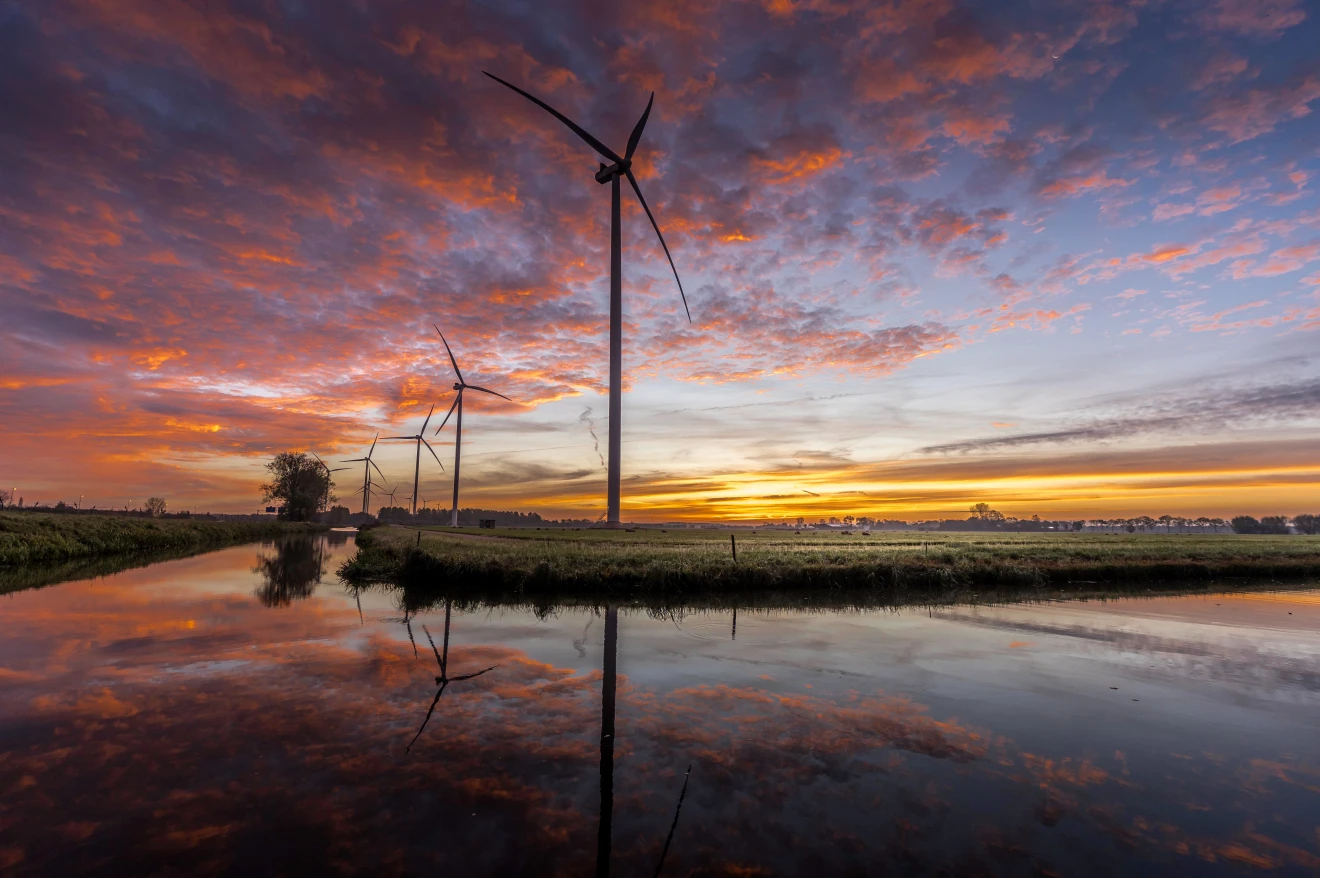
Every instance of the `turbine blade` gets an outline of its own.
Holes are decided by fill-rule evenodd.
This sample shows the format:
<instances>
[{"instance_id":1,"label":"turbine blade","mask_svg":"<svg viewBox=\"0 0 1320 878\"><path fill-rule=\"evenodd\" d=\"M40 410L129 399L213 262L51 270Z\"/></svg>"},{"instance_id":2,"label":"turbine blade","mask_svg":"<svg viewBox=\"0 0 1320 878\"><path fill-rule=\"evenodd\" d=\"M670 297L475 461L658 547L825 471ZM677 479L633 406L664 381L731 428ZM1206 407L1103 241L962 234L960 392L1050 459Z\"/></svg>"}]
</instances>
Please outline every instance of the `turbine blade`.
<instances>
[{"instance_id":1,"label":"turbine blade","mask_svg":"<svg viewBox=\"0 0 1320 878\"><path fill-rule=\"evenodd\" d=\"M451 363L458 378L460 384L465 382L454 357L443 335L435 324L433 324L441 338L451 361Z\"/></svg>"},{"instance_id":2,"label":"turbine blade","mask_svg":"<svg viewBox=\"0 0 1320 878\"><path fill-rule=\"evenodd\" d=\"M668 260L679 288L681 296L690 325L692 320L680 279L666 243L655 219L630 168L626 173L629 182L645 211L656 233Z\"/></svg>"},{"instance_id":3,"label":"turbine blade","mask_svg":"<svg viewBox=\"0 0 1320 878\"><path fill-rule=\"evenodd\" d=\"M456 397L454 403L452 403L448 413L446 415L441 424L436 430L434 435L438 435L445 425L455 409L457 407L462 391L459 391L459 393Z\"/></svg>"},{"instance_id":4,"label":"turbine blade","mask_svg":"<svg viewBox=\"0 0 1320 878\"><path fill-rule=\"evenodd\" d=\"M639 119L629 137L624 159L631 159L640 141L645 126L652 108L654 97L654 92L652 92L646 108L640 119Z\"/></svg>"},{"instance_id":5,"label":"turbine blade","mask_svg":"<svg viewBox=\"0 0 1320 878\"><path fill-rule=\"evenodd\" d=\"M434 450L424 438L420 440L427 448L436 460L440 467L443 473L445 470L443 464Z\"/></svg>"},{"instance_id":6,"label":"turbine blade","mask_svg":"<svg viewBox=\"0 0 1320 878\"><path fill-rule=\"evenodd\" d=\"M384 478L382 470L380 472L378 465L376 465L374 461L368 461L371 466L375 468L378 474L380 474L382 478Z\"/></svg>"},{"instance_id":7,"label":"turbine blade","mask_svg":"<svg viewBox=\"0 0 1320 878\"><path fill-rule=\"evenodd\" d=\"M433 404L423 425L419 432L418 436L419 438L423 435L435 408L435 404Z\"/></svg>"},{"instance_id":8,"label":"turbine blade","mask_svg":"<svg viewBox=\"0 0 1320 878\"><path fill-rule=\"evenodd\" d=\"M324 467L326 466L323 460L319 456L314 453L316 452L311 452L312 455L317 461L320 464Z\"/></svg>"},{"instance_id":9,"label":"turbine blade","mask_svg":"<svg viewBox=\"0 0 1320 878\"><path fill-rule=\"evenodd\" d=\"M367 460L367 458L361 458L359 459L352 459L342 460L339 462L363 462Z\"/></svg>"},{"instance_id":10,"label":"turbine blade","mask_svg":"<svg viewBox=\"0 0 1320 878\"><path fill-rule=\"evenodd\" d=\"M383 437L384 441L401 440L407 440L412 441L417 439L417 436L393 436L389 437Z\"/></svg>"},{"instance_id":11,"label":"turbine blade","mask_svg":"<svg viewBox=\"0 0 1320 878\"><path fill-rule=\"evenodd\" d=\"M420 737L434 712L440 698L445 688L442 684L438 689L424 720L414 737L405 750L405 755L409 754L412 747Z\"/></svg>"},{"instance_id":12,"label":"turbine blade","mask_svg":"<svg viewBox=\"0 0 1320 878\"><path fill-rule=\"evenodd\" d=\"M498 396L511 402L512 400L502 394L496 392L485 388L473 385L467 385L467 389L471 389L482 392Z\"/></svg>"},{"instance_id":13,"label":"turbine blade","mask_svg":"<svg viewBox=\"0 0 1320 878\"><path fill-rule=\"evenodd\" d=\"M498 667L498 666L492 666L480 671L470 674L454 677L449 680L453 682L466 680L478 677Z\"/></svg>"},{"instance_id":14,"label":"turbine blade","mask_svg":"<svg viewBox=\"0 0 1320 878\"><path fill-rule=\"evenodd\" d=\"M482 71L485 75L518 93L539 106L557 118L602 156L615 163L621 163L623 159L571 120L544 102L525 91L488 72Z\"/></svg>"},{"instance_id":15,"label":"turbine blade","mask_svg":"<svg viewBox=\"0 0 1320 878\"><path fill-rule=\"evenodd\" d=\"M374 453L374 448L379 437L379 433L377 433L367 456L368 460L370 458L372 453ZM634 182L634 188L636 188L636 184Z\"/></svg>"}]
</instances>

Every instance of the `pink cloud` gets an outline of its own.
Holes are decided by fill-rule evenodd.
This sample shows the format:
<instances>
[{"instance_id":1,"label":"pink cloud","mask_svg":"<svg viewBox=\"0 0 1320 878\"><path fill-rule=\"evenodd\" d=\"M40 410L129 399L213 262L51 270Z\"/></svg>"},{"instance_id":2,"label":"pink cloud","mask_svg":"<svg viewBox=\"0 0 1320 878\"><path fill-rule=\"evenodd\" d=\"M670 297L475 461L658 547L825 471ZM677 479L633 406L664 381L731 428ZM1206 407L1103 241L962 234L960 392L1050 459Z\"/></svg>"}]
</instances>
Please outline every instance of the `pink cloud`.
<instances>
[{"instance_id":1,"label":"pink cloud","mask_svg":"<svg viewBox=\"0 0 1320 878\"><path fill-rule=\"evenodd\" d=\"M1320 98L1320 76L1311 74L1292 83L1252 89L1212 99L1208 110L1199 123L1208 130L1224 134L1231 145L1253 139L1270 132L1283 123L1310 115L1310 103Z\"/></svg>"},{"instance_id":2,"label":"pink cloud","mask_svg":"<svg viewBox=\"0 0 1320 878\"><path fill-rule=\"evenodd\" d=\"M1245 260L1240 263L1234 263L1233 277L1237 279L1252 277L1271 277L1296 271L1315 261L1320 260L1320 242L1306 245L1287 247L1276 250L1263 262L1258 264Z\"/></svg>"},{"instance_id":3,"label":"pink cloud","mask_svg":"<svg viewBox=\"0 0 1320 878\"><path fill-rule=\"evenodd\" d=\"M1278 38L1284 31L1303 22L1307 17L1303 2L1299 0L1216 0L1197 15L1197 20L1205 29L1232 33L1243 36L1270 39Z\"/></svg>"}]
</instances>

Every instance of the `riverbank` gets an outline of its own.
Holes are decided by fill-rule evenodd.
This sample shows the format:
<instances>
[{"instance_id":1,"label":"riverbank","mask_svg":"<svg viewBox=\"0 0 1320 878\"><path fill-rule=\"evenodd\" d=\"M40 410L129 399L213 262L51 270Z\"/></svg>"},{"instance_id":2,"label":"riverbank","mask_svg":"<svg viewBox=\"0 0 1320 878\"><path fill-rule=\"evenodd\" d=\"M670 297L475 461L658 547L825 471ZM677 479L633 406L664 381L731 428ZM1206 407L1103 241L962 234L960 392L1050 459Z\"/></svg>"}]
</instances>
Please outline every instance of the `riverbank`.
<instances>
[{"instance_id":1,"label":"riverbank","mask_svg":"<svg viewBox=\"0 0 1320 878\"><path fill-rule=\"evenodd\" d=\"M460 598L465 594L535 602L585 599L646 600L718 594L728 597L798 592L837 592L841 597L865 594L888 601L957 600L969 593L1000 597L1125 594L1162 585L1232 587L1249 580L1264 584L1320 580L1320 537L1281 537L1073 534L897 534L785 533L737 534L737 561L733 557L730 534L707 531L481 531L487 539L474 539L476 530L376 528L358 537L358 553L341 567L340 574L350 585L388 584L400 586L422 599L430 592Z\"/></svg>"},{"instance_id":2,"label":"riverbank","mask_svg":"<svg viewBox=\"0 0 1320 878\"><path fill-rule=\"evenodd\" d=\"M0 513L0 568L6 569L132 554L185 551L274 538L288 534L317 532L327 529L322 525L305 523L208 521L189 519L155 519L86 515L60 515L6 510Z\"/></svg>"}]
</instances>

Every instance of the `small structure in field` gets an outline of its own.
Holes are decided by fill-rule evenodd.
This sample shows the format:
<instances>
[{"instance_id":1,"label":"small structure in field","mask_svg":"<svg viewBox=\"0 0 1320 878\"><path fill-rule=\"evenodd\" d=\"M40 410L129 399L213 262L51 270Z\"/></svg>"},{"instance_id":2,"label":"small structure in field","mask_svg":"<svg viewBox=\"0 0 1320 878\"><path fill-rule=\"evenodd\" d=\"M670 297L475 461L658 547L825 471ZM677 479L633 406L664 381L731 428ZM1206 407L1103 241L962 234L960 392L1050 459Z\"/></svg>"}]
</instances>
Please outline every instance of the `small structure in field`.
<instances>
[{"instance_id":1,"label":"small structure in field","mask_svg":"<svg viewBox=\"0 0 1320 878\"><path fill-rule=\"evenodd\" d=\"M479 519L479 527L485 529L494 529L496 523L494 519Z\"/></svg>"}]
</instances>

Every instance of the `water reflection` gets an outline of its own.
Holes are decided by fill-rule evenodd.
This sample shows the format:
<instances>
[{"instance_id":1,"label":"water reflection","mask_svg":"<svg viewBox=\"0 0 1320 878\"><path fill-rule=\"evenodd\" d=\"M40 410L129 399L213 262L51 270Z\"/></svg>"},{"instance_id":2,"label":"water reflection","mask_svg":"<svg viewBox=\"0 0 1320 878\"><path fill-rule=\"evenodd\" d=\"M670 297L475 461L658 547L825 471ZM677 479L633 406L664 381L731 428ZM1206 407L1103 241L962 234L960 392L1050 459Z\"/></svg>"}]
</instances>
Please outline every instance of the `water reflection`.
<instances>
[{"instance_id":1,"label":"water reflection","mask_svg":"<svg viewBox=\"0 0 1320 878\"><path fill-rule=\"evenodd\" d=\"M430 721L441 698L450 683L465 681L479 677L495 669L497 664L476 672L450 678L447 673L452 609L452 602L446 600L443 635L443 652L436 649L434 640L424 624L423 629L434 654L440 673L434 678L437 688L433 699L422 723L405 750L405 754L410 753L412 748ZM409 623L409 632L411 640L411 628ZM413 644L415 651L415 640Z\"/></svg>"},{"instance_id":2,"label":"water reflection","mask_svg":"<svg viewBox=\"0 0 1320 878\"><path fill-rule=\"evenodd\" d=\"M322 535L289 537L276 542L274 554L261 554L253 571L263 577L255 593L265 607L286 607L294 601L309 598L325 572L325 550L329 540ZM338 545L347 545L345 538Z\"/></svg>"},{"instance_id":3,"label":"water reflection","mask_svg":"<svg viewBox=\"0 0 1320 878\"><path fill-rule=\"evenodd\" d=\"M324 873L582 874L593 869L617 875L909 873L980 874L1314 874L1320 867L1320 745L1314 730L1320 722L1320 598L1313 593L872 613L752 611L731 612L653 615L617 606L554 611L465 605L408 606L386 591L346 592L328 580L275 612L252 594L267 582L251 546L5 597L0 610L0 872L21 874ZM321 561L331 571L351 546L326 546ZM421 626L433 655L419 655L409 632Z\"/></svg>"}]
</instances>

